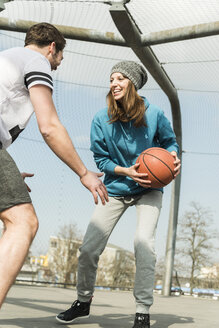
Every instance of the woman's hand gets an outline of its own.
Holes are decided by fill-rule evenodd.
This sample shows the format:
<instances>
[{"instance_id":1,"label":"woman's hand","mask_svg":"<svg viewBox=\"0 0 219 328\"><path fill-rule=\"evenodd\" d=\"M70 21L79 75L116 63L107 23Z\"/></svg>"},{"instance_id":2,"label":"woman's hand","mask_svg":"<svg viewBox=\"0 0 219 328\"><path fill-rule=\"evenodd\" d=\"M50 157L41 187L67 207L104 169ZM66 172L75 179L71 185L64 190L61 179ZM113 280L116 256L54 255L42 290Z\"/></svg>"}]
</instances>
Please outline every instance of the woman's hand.
<instances>
[{"instance_id":1,"label":"woman's hand","mask_svg":"<svg viewBox=\"0 0 219 328\"><path fill-rule=\"evenodd\" d=\"M32 177L35 175L31 173L22 172L21 175L24 181L26 177ZM27 184L25 182L28 192L31 192L31 190Z\"/></svg>"},{"instance_id":2,"label":"woman's hand","mask_svg":"<svg viewBox=\"0 0 219 328\"><path fill-rule=\"evenodd\" d=\"M174 151L172 151L171 154L174 158L175 169L174 170L174 177L175 179L178 174L179 176L181 166L181 162L177 155L178 154Z\"/></svg>"},{"instance_id":3,"label":"woman's hand","mask_svg":"<svg viewBox=\"0 0 219 328\"><path fill-rule=\"evenodd\" d=\"M119 166L115 167L115 174L127 176L131 178L142 187L146 188L150 188L151 186L151 181L147 179L148 175L147 173L138 173L137 170L140 164L138 163L137 163L132 166L127 168L125 167L121 167Z\"/></svg>"}]
</instances>

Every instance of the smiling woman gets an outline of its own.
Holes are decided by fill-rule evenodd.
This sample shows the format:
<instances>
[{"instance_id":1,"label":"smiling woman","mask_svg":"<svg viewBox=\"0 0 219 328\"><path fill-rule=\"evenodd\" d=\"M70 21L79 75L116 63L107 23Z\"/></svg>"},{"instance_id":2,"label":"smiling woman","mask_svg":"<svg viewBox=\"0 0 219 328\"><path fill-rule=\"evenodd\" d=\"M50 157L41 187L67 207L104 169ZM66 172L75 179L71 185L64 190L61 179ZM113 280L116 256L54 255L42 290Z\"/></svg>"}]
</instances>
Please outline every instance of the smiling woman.
<instances>
[{"instance_id":1,"label":"smiling woman","mask_svg":"<svg viewBox=\"0 0 219 328\"><path fill-rule=\"evenodd\" d=\"M77 286L78 298L68 310L60 313L57 317L58 321L64 323L72 323L76 318L89 316L90 306L93 294L99 257L103 251L112 232L124 212L131 206L135 205L137 212L137 227L135 235L136 274L134 292L136 303L136 314L133 328L137 328L141 322L141 328L150 328L150 322L149 309L153 302L153 286L155 263L156 258L154 250L155 234L162 203L162 188L152 188L148 175L137 171L139 164L135 164L138 156L145 148L160 147L167 149L176 165L175 174L179 174L180 162L177 156L178 148L173 131L168 120L160 109L150 104L144 97L140 97L136 91L147 82L147 73L141 65L131 61L124 61L113 66L110 76L110 89L107 96L108 106L95 114L91 127L91 149L94 155L94 159L99 170L105 173L104 181L109 195L109 201L105 206L97 205L87 229L82 246L78 266L78 281Z\"/></svg>"},{"instance_id":2,"label":"smiling woman","mask_svg":"<svg viewBox=\"0 0 219 328\"><path fill-rule=\"evenodd\" d=\"M126 62L121 62L114 65L111 71L110 84L110 90L107 96L108 104L108 114L110 119L109 122L111 123L115 122L119 120L123 122L134 120L134 126L139 127L142 125L146 126L144 115L145 115L145 107L144 100L140 97L136 91L140 88L146 83L147 79L147 74L144 68L140 65L132 61L124 61Z\"/></svg>"},{"instance_id":3,"label":"smiling woman","mask_svg":"<svg viewBox=\"0 0 219 328\"><path fill-rule=\"evenodd\" d=\"M111 76L110 82L110 86L111 92L115 100L120 102L121 101L122 103L122 100L127 92L127 90L129 85L131 86L130 80L126 77L124 76L120 73L113 73Z\"/></svg>"}]
</instances>

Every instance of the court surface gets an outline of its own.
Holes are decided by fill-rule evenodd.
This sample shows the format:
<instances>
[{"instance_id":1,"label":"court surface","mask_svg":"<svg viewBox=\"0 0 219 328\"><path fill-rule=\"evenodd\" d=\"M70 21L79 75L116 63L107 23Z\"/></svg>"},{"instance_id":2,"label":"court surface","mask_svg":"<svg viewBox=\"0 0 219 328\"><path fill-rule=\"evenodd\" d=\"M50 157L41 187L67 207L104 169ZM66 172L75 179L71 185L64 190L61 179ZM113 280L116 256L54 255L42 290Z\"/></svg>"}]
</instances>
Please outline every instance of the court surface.
<instances>
[{"instance_id":1,"label":"court surface","mask_svg":"<svg viewBox=\"0 0 219 328\"><path fill-rule=\"evenodd\" d=\"M76 298L76 290L51 287L39 287L15 285L10 291L5 303L0 311L0 328L60 328L58 327L91 328L128 328L132 328L135 309L132 292L120 291L103 291L99 290L95 291L94 299L93 299L90 318L81 320L70 325L63 325L56 322L55 317L61 311L67 309ZM151 310L151 327L154 328L219 328L219 300L214 300L184 296L176 296L166 297L156 294L154 296L154 304Z\"/></svg>"}]
</instances>

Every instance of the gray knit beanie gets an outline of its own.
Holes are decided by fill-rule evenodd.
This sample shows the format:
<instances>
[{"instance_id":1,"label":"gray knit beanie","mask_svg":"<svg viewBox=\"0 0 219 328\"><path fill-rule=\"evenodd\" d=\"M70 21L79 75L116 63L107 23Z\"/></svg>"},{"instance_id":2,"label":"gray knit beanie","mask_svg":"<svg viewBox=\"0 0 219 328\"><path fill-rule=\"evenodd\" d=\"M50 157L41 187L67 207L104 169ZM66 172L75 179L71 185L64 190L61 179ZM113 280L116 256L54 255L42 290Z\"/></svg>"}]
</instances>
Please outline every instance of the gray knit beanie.
<instances>
[{"instance_id":1,"label":"gray knit beanie","mask_svg":"<svg viewBox=\"0 0 219 328\"><path fill-rule=\"evenodd\" d=\"M121 61L113 66L111 72L110 77L113 73L118 72L116 73L121 73L131 80L131 81L134 85L136 89L137 90L142 88L147 81L148 78L146 70L145 71L144 67L133 61Z\"/></svg>"}]
</instances>

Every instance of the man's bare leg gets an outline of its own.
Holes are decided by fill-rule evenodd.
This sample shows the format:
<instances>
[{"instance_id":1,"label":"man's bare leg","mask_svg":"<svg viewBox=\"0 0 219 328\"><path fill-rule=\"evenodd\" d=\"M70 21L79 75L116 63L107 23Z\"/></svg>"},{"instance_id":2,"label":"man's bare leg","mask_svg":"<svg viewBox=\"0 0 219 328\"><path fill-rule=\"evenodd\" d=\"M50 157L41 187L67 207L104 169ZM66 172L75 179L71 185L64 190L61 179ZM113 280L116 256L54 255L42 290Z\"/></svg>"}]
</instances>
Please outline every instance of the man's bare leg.
<instances>
[{"instance_id":1,"label":"man's bare leg","mask_svg":"<svg viewBox=\"0 0 219 328\"><path fill-rule=\"evenodd\" d=\"M23 264L28 252L29 248L38 228L38 222L35 211L32 204L26 203L24 204L16 205L0 213L0 218L4 224L5 229L2 237L0 240L0 308L6 296L8 291L13 283Z\"/></svg>"}]
</instances>

